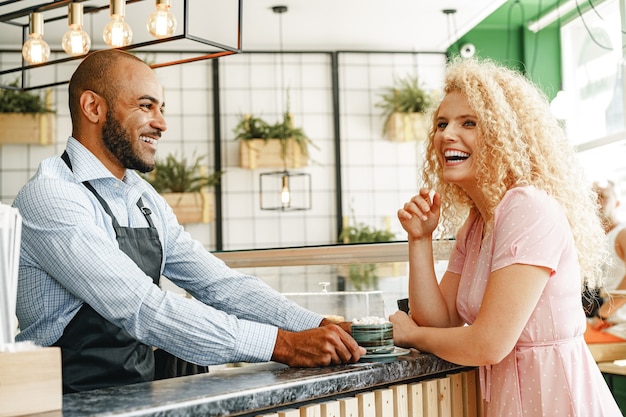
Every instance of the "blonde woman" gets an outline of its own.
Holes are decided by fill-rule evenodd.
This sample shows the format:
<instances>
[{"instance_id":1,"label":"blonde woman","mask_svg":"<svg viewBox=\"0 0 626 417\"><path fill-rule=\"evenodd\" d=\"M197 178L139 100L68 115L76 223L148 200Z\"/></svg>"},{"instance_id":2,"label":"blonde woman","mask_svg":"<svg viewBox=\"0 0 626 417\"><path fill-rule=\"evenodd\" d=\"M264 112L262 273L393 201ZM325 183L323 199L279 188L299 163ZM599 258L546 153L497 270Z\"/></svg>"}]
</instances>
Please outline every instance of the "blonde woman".
<instances>
[{"instance_id":1,"label":"blonde woman","mask_svg":"<svg viewBox=\"0 0 626 417\"><path fill-rule=\"evenodd\" d=\"M424 171L424 188L398 211L398 217L408 236L410 268L409 285L409 315L400 311L391 316L396 344L432 353L454 363L479 367L482 394L486 416L622 416L583 339L586 321L581 302L581 289L585 280L594 287L599 279L604 258L603 231L600 224L594 195L556 119L551 115L546 97L522 75L488 61L454 60L447 69L443 99L434 112ZM441 216L443 233L449 232L462 221L447 269L439 283L434 271L432 240Z\"/></svg>"}]
</instances>

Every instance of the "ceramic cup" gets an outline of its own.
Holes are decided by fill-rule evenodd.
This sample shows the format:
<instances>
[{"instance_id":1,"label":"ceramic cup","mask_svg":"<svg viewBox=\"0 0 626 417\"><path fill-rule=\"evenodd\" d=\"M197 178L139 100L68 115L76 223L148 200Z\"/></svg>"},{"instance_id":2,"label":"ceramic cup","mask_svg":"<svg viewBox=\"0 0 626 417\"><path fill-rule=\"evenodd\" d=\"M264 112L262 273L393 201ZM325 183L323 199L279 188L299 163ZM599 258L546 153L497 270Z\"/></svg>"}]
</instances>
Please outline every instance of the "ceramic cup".
<instances>
[{"instance_id":1,"label":"ceramic cup","mask_svg":"<svg viewBox=\"0 0 626 417\"><path fill-rule=\"evenodd\" d=\"M359 345L365 348L368 354L376 354L389 353L394 350L393 333L393 327L392 323L384 323L382 324L352 324L351 330L352 336Z\"/></svg>"}]
</instances>

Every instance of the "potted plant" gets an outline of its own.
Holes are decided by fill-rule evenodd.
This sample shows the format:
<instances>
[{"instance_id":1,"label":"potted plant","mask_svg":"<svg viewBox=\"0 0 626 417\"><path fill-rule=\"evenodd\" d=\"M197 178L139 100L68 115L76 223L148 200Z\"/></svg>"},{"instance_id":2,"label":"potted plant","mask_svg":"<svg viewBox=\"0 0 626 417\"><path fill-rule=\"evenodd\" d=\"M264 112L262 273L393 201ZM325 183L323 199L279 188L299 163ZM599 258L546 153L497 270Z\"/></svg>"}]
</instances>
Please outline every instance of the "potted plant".
<instances>
[{"instance_id":1,"label":"potted plant","mask_svg":"<svg viewBox=\"0 0 626 417\"><path fill-rule=\"evenodd\" d=\"M390 242L395 239L395 234L388 230L377 229L361 222L357 222L353 225L346 225L348 220L344 220L344 226L339 238L344 244L363 243ZM339 275L346 277L352 284L357 291L361 291L371 289L376 289L378 285L378 281L379 265L362 263L339 268ZM395 264L385 265L382 267L390 267L392 272L396 268ZM397 273L388 272L388 275L397 275Z\"/></svg>"},{"instance_id":2,"label":"potted plant","mask_svg":"<svg viewBox=\"0 0 626 417\"><path fill-rule=\"evenodd\" d=\"M39 95L19 90L17 80L10 84L10 88L0 88L0 127L0 144L32 144L49 145L54 143L55 117L49 105L50 99L50 90L46 91L44 99Z\"/></svg>"},{"instance_id":3,"label":"potted plant","mask_svg":"<svg viewBox=\"0 0 626 417\"><path fill-rule=\"evenodd\" d=\"M249 114L243 115L233 131L236 135L235 140L240 140L240 166L248 169L263 168L297 168L307 165L309 157L309 145L314 145L301 128L294 127L291 113L285 111L282 121L271 124L260 118Z\"/></svg>"},{"instance_id":4,"label":"potted plant","mask_svg":"<svg viewBox=\"0 0 626 417\"><path fill-rule=\"evenodd\" d=\"M211 192L207 188L217 185L221 178L222 172L216 172L207 176L205 166L201 165L204 156L197 157L189 164L186 158L178 159L173 155L169 154L164 161L155 160L155 170L142 176L163 196L174 211L180 223L208 223L214 219L214 200Z\"/></svg>"},{"instance_id":5,"label":"potted plant","mask_svg":"<svg viewBox=\"0 0 626 417\"><path fill-rule=\"evenodd\" d=\"M407 141L424 140L427 135L427 124L425 118L425 113L433 103L433 97L422 88L417 77L410 75L405 76L407 77L395 79L394 86L385 89L385 93L381 94L381 100L375 105L382 109L384 118L383 135L391 141Z\"/></svg>"}]
</instances>

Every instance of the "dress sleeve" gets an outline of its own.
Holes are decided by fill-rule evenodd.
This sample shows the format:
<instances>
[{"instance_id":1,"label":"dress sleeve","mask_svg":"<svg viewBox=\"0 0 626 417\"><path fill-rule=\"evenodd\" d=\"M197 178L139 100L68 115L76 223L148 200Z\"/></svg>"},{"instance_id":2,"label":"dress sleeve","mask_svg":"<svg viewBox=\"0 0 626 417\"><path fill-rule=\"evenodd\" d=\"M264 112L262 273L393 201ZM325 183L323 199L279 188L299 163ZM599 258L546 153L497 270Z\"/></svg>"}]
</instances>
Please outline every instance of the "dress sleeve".
<instances>
[{"instance_id":1,"label":"dress sleeve","mask_svg":"<svg viewBox=\"0 0 626 417\"><path fill-rule=\"evenodd\" d=\"M559 203L546 192L532 187L522 187L509 190L496 209L494 220L494 238L492 272L513 264L525 264L551 268L551 277L556 271L557 265L566 245L573 244L572 234L565 213Z\"/></svg>"}]
</instances>

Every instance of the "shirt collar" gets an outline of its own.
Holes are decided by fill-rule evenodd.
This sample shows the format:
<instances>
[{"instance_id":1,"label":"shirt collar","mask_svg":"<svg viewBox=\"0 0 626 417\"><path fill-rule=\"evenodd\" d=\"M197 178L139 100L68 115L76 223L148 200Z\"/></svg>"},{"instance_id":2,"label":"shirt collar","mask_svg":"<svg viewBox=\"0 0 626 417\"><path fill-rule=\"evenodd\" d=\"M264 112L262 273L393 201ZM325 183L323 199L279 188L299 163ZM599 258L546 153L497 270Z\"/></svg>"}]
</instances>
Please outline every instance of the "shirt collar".
<instances>
[{"instance_id":1,"label":"shirt collar","mask_svg":"<svg viewBox=\"0 0 626 417\"><path fill-rule=\"evenodd\" d=\"M75 178L81 182L104 178L115 178L113 174L106 168L98 158L81 143L73 137L69 137L66 150L69 156Z\"/></svg>"}]
</instances>

